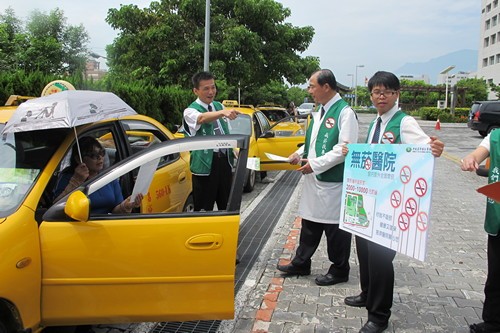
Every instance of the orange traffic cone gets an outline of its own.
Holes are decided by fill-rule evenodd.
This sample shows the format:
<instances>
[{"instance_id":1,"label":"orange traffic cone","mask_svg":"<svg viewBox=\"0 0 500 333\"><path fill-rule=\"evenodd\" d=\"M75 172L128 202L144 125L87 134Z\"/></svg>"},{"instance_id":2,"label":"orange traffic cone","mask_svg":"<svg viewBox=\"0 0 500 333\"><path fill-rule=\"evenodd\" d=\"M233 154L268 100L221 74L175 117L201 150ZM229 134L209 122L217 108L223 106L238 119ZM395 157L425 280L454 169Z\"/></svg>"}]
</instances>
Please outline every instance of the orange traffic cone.
<instances>
[{"instance_id":1,"label":"orange traffic cone","mask_svg":"<svg viewBox=\"0 0 500 333\"><path fill-rule=\"evenodd\" d=\"M436 130L440 130L441 129L440 122L439 118L438 117L435 127Z\"/></svg>"}]
</instances>

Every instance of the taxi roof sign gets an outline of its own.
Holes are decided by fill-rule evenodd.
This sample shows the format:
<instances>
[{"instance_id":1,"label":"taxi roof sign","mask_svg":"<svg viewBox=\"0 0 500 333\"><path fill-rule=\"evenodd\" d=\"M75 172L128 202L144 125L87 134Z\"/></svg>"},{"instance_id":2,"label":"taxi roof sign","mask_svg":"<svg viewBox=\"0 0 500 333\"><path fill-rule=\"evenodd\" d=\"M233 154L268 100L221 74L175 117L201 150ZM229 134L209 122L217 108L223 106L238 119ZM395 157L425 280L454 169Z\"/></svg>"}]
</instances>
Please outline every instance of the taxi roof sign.
<instances>
[{"instance_id":1,"label":"taxi roof sign","mask_svg":"<svg viewBox=\"0 0 500 333\"><path fill-rule=\"evenodd\" d=\"M236 106L236 108L239 104L237 100L223 100L222 103L224 106Z\"/></svg>"}]
</instances>

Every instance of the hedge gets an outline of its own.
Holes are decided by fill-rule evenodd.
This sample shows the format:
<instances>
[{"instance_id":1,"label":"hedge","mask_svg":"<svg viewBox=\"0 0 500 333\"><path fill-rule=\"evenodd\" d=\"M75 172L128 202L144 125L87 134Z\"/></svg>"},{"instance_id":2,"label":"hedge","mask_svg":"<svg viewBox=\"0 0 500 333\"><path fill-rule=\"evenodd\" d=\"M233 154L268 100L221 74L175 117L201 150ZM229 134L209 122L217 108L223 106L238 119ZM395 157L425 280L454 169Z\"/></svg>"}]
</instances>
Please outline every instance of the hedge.
<instances>
[{"instance_id":1,"label":"hedge","mask_svg":"<svg viewBox=\"0 0 500 333\"><path fill-rule=\"evenodd\" d=\"M450 108L443 109L439 109L435 107L423 107L411 114L417 115L423 120L436 120L439 118L440 122L455 123L467 123L470 110L469 108L455 108L455 115L450 115Z\"/></svg>"}]
</instances>

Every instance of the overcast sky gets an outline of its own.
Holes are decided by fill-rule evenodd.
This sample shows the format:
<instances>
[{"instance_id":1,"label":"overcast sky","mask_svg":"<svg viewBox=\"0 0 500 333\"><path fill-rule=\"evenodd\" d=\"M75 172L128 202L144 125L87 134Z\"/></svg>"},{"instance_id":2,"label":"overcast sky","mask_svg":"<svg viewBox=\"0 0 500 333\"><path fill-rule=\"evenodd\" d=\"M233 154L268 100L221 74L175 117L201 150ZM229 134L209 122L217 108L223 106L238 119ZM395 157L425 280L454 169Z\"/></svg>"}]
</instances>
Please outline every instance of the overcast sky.
<instances>
[{"instance_id":1,"label":"overcast sky","mask_svg":"<svg viewBox=\"0 0 500 333\"><path fill-rule=\"evenodd\" d=\"M479 45L479 23L481 12L481 0L388 0L380 1L366 0L346 1L324 0L276 0L291 9L292 14L288 21L295 26L312 26L315 30L315 36L309 48L303 55L311 55L320 57L321 67L332 69L338 81L348 86L357 79L347 74L355 74L357 65L365 65L357 68L358 84L378 70L394 71L406 63L425 62L429 60L458 50L469 49L477 50ZM141 8L149 7L150 1L140 0L91 0L81 1L59 0L46 1L32 0L2 0L0 4L0 13L4 13L7 7L12 7L18 17L24 20L33 8L48 12L57 7L63 10L69 25L83 24L91 37L90 48L95 53L105 55L105 46L113 42L116 32L104 22L109 8L119 8L121 4L134 3Z\"/></svg>"}]
</instances>

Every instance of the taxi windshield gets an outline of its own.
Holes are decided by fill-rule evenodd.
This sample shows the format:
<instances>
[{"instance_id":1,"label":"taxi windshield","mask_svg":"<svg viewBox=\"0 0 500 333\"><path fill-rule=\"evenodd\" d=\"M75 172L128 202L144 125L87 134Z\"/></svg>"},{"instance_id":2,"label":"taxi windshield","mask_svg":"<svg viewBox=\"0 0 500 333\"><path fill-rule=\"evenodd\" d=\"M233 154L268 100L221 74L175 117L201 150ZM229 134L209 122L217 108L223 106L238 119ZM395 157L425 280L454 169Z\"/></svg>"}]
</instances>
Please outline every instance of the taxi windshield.
<instances>
[{"instance_id":1,"label":"taxi windshield","mask_svg":"<svg viewBox=\"0 0 500 333\"><path fill-rule=\"evenodd\" d=\"M5 217L13 213L21 204L36 182L37 179L46 166L48 162L66 135L66 129L61 129L57 130L51 130L35 131L16 133L2 133L0 142L0 217ZM0 124L0 134L3 129L6 124Z\"/></svg>"}]
</instances>

